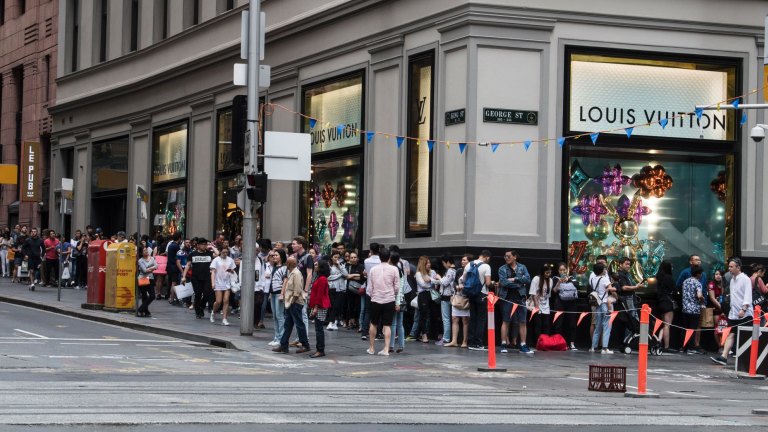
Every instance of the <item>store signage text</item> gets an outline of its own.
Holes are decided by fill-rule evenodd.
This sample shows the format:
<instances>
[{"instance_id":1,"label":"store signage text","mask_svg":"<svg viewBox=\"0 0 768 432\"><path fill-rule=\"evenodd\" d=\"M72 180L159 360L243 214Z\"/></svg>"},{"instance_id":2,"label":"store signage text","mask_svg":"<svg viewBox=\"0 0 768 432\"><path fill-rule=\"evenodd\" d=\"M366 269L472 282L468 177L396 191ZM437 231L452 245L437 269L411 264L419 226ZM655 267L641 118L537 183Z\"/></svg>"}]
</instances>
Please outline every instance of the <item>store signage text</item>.
<instances>
[{"instance_id":1,"label":"store signage text","mask_svg":"<svg viewBox=\"0 0 768 432\"><path fill-rule=\"evenodd\" d=\"M156 164L153 171L153 176L167 176L176 177L180 174L183 176L186 172L186 160L178 160L180 161L167 162L169 163Z\"/></svg>"},{"instance_id":2,"label":"store signage text","mask_svg":"<svg viewBox=\"0 0 768 432\"><path fill-rule=\"evenodd\" d=\"M312 146L324 144L330 142L359 137L359 130L358 123L350 123L345 125L340 132L338 127L333 126L328 128L317 130L313 130L310 132L311 136L311 144Z\"/></svg>"},{"instance_id":3,"label":"store signage text","mask_svg":"<svg viewBox=\"0 0 768 432\"><path fill-rule=\"evenodd\" d=\"M455 110L445 112L445 125L447 126L465 123L466 114L464 108Z\"/></svg>"},{"instance_id":4,"label":"store signage text","mask_svg":"<svg viewBox=\"0 0 768 432\"><path fill-rule=\"evenodd\" d=\"M695 113L680 111L669 111L646 109L588 106L579 106L579 121L583 122L616 124L618 126L633 126L637 124L641 124L657 122L664 118L668 120L667 127L698 128L719 130L725 130L726 116L724 110L721 114L713 113L703 113L700 121L696 117Z\"/></svg>"},{"instance_id":5,"label":"store signage text","mask_svg":"<svg viewBox=\"0 0 768 432\"><path fill-rule=\"evenodd\" d=\"M493 123L523 124L532 125L536 125L538 121L538 111L525 111L508 109L490 108L483 108L483 121Z\"/></svg>"},{"instance_id":6,"label":"store signage text","mask_svg":"<svg viewBox=\"0 0 768 432\"><path fill-rule=\"evenodd\" d=\"M40 146L39 142L33 141L25 141L24 144L22 157L21 188L21 201L26 202L38 202L41 198L41 192L37 186L39 173L39 156Z\"/></svg>"}]
</instances>

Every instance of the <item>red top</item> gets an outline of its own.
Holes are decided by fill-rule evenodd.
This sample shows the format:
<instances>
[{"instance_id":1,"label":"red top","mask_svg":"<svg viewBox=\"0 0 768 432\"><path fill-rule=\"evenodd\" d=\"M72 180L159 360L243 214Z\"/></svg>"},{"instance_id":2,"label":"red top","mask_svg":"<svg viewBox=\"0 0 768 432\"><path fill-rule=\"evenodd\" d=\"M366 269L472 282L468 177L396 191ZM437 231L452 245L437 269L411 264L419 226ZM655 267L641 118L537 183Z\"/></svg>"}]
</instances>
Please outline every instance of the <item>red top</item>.
<instances>
[{"instance_id":1,"label":"red top","mask_svg":"<svg viewBox=\"0 0 768 432\"><path fill-rule=\"evenodd\" d=\"M319 276L312 285L310 294L309 307L312 308L317 307L321 309L328 309L331 305L329 295L329 286L326 276Z\"/></svg>"},{"instance_id":2,"label":"red top","mask_svg":"<svg viewBox=\"0 0 768 432\"><path fill-rule=\"evenodd\" d=\"M56 249L59 243L58 239L54 238L52 239L49 237L44 240L44 245L46 249L45 255L45 259L54 260L58 259L58 252Z\"/></svg>"}]
</instances>

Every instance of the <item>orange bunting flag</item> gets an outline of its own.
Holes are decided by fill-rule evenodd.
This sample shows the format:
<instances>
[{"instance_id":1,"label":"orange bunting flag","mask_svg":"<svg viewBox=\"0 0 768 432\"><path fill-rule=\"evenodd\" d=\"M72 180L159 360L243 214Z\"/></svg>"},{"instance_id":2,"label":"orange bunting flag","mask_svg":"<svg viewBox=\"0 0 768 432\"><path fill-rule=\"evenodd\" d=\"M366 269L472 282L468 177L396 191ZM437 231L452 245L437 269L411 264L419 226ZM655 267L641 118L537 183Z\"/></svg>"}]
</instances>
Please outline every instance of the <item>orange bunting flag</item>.
<instances>
[{"instance_id":1,"label":"orange bunting flag","mask_svg":"<svg viewBox=\"0 0 768 432\"><path fill-rule=\"evenodd\" d=\"M613 325L612 324L619 312L620 311L615 311L611 313L609 321L609 325Z\"/></svg>"},{"instance_id":2,"label":"orange bunting flag","mask_svg":"<svg viewBox=\"0 0 768 432\"><path fill-rule=\"evenodd\" d=\"M692 336L694 331L693 329L686 329L685 336L684 340L683 347L685 347Z\"/></svg>"},{"instance_id":3,"label":"orange bunting flag","mask_svg":"<svg viewBox=\"0 0 768 432\"><path fill-rule=\"evenodd\" d=\"M555 312L553 322L553 323L557 321L557 320L563 312L559 311Z\"/></svg>"},{"instance_id":4,"label":"orange bunting flag","mask_svg":"<svg viewBox=\"0 0 768 432\"><path fill-rule=\"evenodd\" d=\"M535 307L534 307L531 312L531 315L529 319L529 322L531 322L531 321L535 315L535 314L539 312L539 308Z\"/></svg>"},{"instance_id":5,"label":"orange bunting flag","mask_svg":"<svg viewBox=\"0 0 768 432\"><path fill-rule=\"evenodd\" d=\"M510 317L514 316L514 315L516 311L519 306L517 303L513 303L511 312Z\"/></svg>"},{"instance_id":6,"label":"orange bunting flag","mask_svg":"<svg viewBox=\"0 0 768 432\"><path fill-rule=\"evenodd\" d=\"M658 331L664 322L660 319L656 319L656 320L652 334L655 335Z\"/></svg>"},{"instance_id":7,"label":"orange bunting flag","mask_svg":"<svg viewBox=\"0 0 768 432\"><path fill-rule=\"evenodd\" d=\"M577 322L577 326L580 325L580 324L584 318L588 315L589 315L589 312L584 312L582 313L581 313L579 318Z\"/></svg>"},{"instance_id":8,"label":"orange bunting flag","mask_svg":"<svg viewBox=\"0 0 768 432\"><path fill-rule=\"evenodd\" d=\"M723 346L731 331L731 327L725 327L722 332L721 341L720 346Z\"/></svg>"}]
</instances>

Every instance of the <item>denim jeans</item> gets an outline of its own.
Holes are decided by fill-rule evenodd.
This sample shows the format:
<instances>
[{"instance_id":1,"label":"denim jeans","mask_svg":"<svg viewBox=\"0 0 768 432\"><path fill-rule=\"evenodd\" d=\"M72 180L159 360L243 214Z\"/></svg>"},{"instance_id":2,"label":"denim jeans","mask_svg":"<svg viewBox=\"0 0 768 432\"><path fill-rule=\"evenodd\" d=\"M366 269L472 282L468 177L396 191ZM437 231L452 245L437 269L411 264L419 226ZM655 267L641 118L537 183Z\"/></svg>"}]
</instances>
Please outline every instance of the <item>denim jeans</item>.
<instances>
[{"instance_id":1,"label":"denim jeans","mask_svg":"<svg viewBox=\"0 0 768 432\"><path fill-rule=\"evenodd\" d=\"M391 342L390 347L394 349L396 336L399 336L398 342L399 348L404 349L405 345L405 330L403 325L404 311L404 306L401 306L400 312L395 311L393 318L392 329Z\"/></svg>"},{"instance_id":2,"label":"denim jeans","mask_svg":"<svg viewBox=\"0 0 768 432\"><path fill-rule=\"evenodd\" d=\"M417 308L414 313L413 322L412 327L410 332L410 336L414 338L417 338L419 333L419 328L420 312L418 308Z\"/></svg>"},{"instance_id":3,"label":"denim jeans","mask_svg":"<svg viewBox=\"0 0 768 432\"><path fill-rule=\"evenodd\" d=\"M275 323L274 334L273 341L279 342L282 338L284 329L285 313L284 302L278 299L280 292L276 292L271 294L271 306Z\"/></svg>"},{"instance_id":4,"label":"denim jeans","mask_svg":"<svg viewBox=\"0 0 768 432\"><path fill-rule=\"evenodd\" d=\"M607 350L609 342L611 329L610 319L610 315L608 312L608 307L607 303L602 303L596 310L596 322L595 331L592 337L592 348L596 350L598 346L601 330L602 328L602 348Z\"/></svg>"},{"instance_id":5,"label":"denim jeans","mask_svg":"<svg viewBox=\"0 0 768 432\"><path fill-rule=\"evenodd\" d=\"M446 342L451 342L451 318L452 306L450 301L441 300L441 312L443 324L443 335L442 340Z\"/></svg>"},{"instance_id":6,"label":"denim jeans","mask_svg":"<svg viewBox=\"0 0 768 432\"><path fill-rule=\"evenodd\" d=\"M369 315L370 298L367 294L363 294L365 295L360 296L360 309L359 324L362 329L364 333L368 330L370 323L370 313Z\"/></svg>"},{"instance_id":7,"label":"denim jeans","mask_svg":"<svg viewBox=\"0 0 768 432\"><path fill-rule=\"evenodd\" d=\"M295 324L296 327L299 341L304 347L308 348L310 347L307 335L307 328L304 323L302 315L307 316L304 312L305 307L304 305L292 304L286 311L284 326L284 331L280 343L280 347L285 350L288 350L289 340Z\"/></svg>"},{"instance_id":8,"label":"denim jeans","mask_svg":"<svg viewBox=\"0 0 768 432\"><path fill-rule=\"evenodd\" d=\"M487 332L486 322L487 320L487 312L486 301L483 293L472 296L469 297L470 310L469 329L469 346L484 346L484 336Z\"/></svg>"}]
</instances>

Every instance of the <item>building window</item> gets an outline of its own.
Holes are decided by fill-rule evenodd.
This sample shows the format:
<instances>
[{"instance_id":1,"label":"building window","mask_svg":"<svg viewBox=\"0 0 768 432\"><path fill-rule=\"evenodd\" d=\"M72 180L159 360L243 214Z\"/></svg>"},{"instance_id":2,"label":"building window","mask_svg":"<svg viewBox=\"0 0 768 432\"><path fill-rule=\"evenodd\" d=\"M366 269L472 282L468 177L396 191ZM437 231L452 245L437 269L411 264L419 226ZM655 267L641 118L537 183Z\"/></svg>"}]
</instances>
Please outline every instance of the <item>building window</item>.
<instances>
[{"instance_id":1,"label":"building window","mask_svg":"<svg viewBox=\"0 0 768 432\"><path fill-rule=\"evenodd\" d=\"M47 102L50 100L50 92L51 74L50 55L45 55L43 58L43 69L42 73L44 82L43 87L44 85L43 93L44 91L44 101Z\"/></svg>"},{"instance_id":2,"label":"building window","mask_svg":"<svg viewBox=\"0 0 768 432\"><path fill-rule=\"evenodd\" d=\"M4 22L5 14L5 0L0 0L0 24L1 26Z\"/></svg>"},{"instance_id":3,"label":"building window","mask_svg":"<svg viewBox=\"0 0 768 432\"><path fill-rule=\"evenodd\" d=\"M169 11L169 7L168 0L154 0L153 30L154 42L160 42L168 37Z\"/></svg>"},{"instance_id":4,"label":"building window","mask_svg":"<svg viewBox=\"0 0 768 432\"><path fill-rule=\"evenodd\" d=\"M99 50L98 54L99 62L103 62L107 60L108 36L108 0L100 0L99 11Z\"/></svg>"},{"instance_id":5,"label":"building window","mask_svg":"<svg viewBox=\"0 0 768 432\"><path fill-rule=\"evenodd\" d=\"M68 49L70 56L69 68L71 72L77 71L79 66L79 62L78 60L79 54L80 32L79 34L80 11L80 0L69 0L69 12L67 22L70 32L69 45Z\"/></svg>"},{"instance_id":6,"label":"building window","mask_svg":"<svg viewBox=\"0 0 768 432\"><path fill-rule=\"evenodd\" d=\"M300 233L308 238L318 253L329 253L333 242L343 242L349 249L362 247L360 223L362 215L362 171L363 150L361 145L363 137L357 131L363 129L363 74L355 74L315 84L304 89L302 111L317 121L313 129L308 118L302 124L303 132L310 132L313 156L311 182L302 182L300 208ZM321 123L330 122L330 126Z\"/></svg>"},{"instance_id":7,"label":"building window","mask_svg":"<svg viewBox=\"0 0 768 432\"><path fill-rule=\"evenodd\" d=\"M215 226L214 231L224 233L225 237L231 240L237 235L241 235L244 212L238 201L241 188L238 184L237 178L243 171L243 149L235 150L232 145L233 115L232 107L217 111L217 146L215 208L214 222ZM262 227L262 211L260 207L256 214L257 224L257 237L261 239Z\"/></svg>"},{"instance_id":8,"label":"building window","mask_svg":"<svg viewBox=\"0 0 768 432\"><path fill-rule=\"evenodd\" d=\"M216 10L217 14L220 14L231 10L234 9L235 4L234 0L217 0L216 6Z\"/></svg>"},{"instance_id":9,"label":"building window","mask_svg":"<svg viewBox=\"0 0 768 432\"><path fill-rule=\"evenodd\" d=\"M19 5L20 15L22 15L26 13L26 0L19 0Z\"/></svg>"},{"instance_id":10,"label":"building window","mask_svg":"<svg viewBox=\"0 0 768 432\"><path fill-rule=\"evenodd\" d=\"M131 0L130 9L130 34L129 51L132 52L136 51L138 48L139 24L139 0Z\"/></svg>"},{"instance_id":11,"label":"building window","mask_svg":"<svg viewBox=\"0 0 768 432\"><path fill-rule=\"evenodd\" d=\"M188 125L184 123L158 129L153 134L152 182L151 213L154 234L168 236L178 231L184 233L186 226L186 181L187 167Z\"/></svg>"},{"instance_id":12,"label":"building window","mask_svg":"<svg viewBox=\"0 0 768 432\"><path fill-rule=\"evenodd\" d=\"M407 237L430 236L432 229L431 225L432 199L432 153L429 151L427 141L433 139L433 125L432 119L434 88L433 82L434 74L434 52L430 52L411 57L409 61L409 66L407 120L407 136L418 138L418 142L409 140L407 144L406 175L406 221L405 232Z\"/></svg>"},{"instance_id":13,"label":"building window","mask_svg":"<svg viewBox=\"0 0 768 432\"><path fill-rule=\"evenodd\" d=\"M196 25L200 23L200 9L201 7L200 0L194 0L193 2L192 21L192 25Z\"/></svg>"},{"instance_id":14,"label":"building window","mask_svg":"<svg viewBox=\"0 0 768 432\"><path fill-rule=\"evenodd\" d=\"M129 138L125 136L93 144L91 150L91 165L92 169L91 186L91 223L102 228L109 234L125 228L126 217L129 161Z\"/></svg>"}]
</instances>

